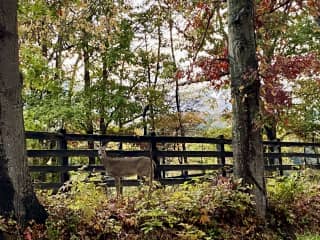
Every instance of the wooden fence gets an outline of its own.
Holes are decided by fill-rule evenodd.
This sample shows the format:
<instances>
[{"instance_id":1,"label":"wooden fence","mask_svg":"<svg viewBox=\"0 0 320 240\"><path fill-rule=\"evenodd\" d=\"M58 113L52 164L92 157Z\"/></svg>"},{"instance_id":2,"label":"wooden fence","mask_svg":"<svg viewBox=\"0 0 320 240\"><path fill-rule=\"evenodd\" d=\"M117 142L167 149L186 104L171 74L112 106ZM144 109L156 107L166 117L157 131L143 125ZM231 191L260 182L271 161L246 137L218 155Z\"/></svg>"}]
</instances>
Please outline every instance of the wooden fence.
<instances>
[{"instance_id":1,"label":"wooden fence","mask_svg":"<svg viewBox=\"0 0 320 240\"><path fill-rule=\"evenodd\" d=\"M110 155L119 156L152 156L156 163L155 178L163 184L179 184L191 179L192 177L203 175L207 172L212 170L217 171L223 175L232 171L232 148L230 139L225 139L222 135L217 138L193 137L153 136L124 136L102 135L70 134L63 132L56 133L40 132L26 132L26 137L28 146L35 145L40 142L37 146L49 145L49 149L28 149L27 152L30 171L35 179L35 186L38 188L57 188L69 179L69 171L76 171L84 165L72 164L71 158L80 157L82 162L85 158L86 171L100 171L104 170L101 164L97 164L97 150L85 148L88 142L94 142L98 144L102 142L113 142L121 144L131 144L131 146L151 146L151 149L141 150L115 150L109 151ZM320 155L317 150L320 146L320 143L282 142L278 140L276 141L264 141L264 147L265 167L266 171L276 171L279 175L283 175L285 171L298 170L307 167L320 169ZM138 180L126 180L122 182L126 186L133 186L138 184ZM49 173L55 175L55 181L46 179L45 175ZM187 150L177 149L181 144L187 144ZM106 185L114 185L114 180L106 180ZM73 147L81 145L82 149ZM179 164L176 159L181 159ZM195 148L202 150L191 150Z\"/></svg>"}]
</instances>

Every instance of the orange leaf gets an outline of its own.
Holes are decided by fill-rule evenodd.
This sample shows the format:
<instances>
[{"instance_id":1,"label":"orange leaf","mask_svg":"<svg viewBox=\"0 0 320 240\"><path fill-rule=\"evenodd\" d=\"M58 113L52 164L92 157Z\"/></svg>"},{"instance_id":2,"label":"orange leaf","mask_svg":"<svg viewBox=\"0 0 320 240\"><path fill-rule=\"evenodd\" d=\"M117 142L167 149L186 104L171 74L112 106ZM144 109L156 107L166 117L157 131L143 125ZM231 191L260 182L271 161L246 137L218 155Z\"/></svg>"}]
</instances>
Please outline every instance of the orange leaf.
<instances>
[{"instance_id":1,"label":"orange leaf","mask_svg":"<svg viewBox=\"0 0 320 240\"><path fill-rule=\"evenodd\" d=\"M199 211L201 212L201 216L199 221L201 224L205 224L209 222L210 222L210 218L209 218L207 209L203 208Z\"/></svg>"}]
</instances>

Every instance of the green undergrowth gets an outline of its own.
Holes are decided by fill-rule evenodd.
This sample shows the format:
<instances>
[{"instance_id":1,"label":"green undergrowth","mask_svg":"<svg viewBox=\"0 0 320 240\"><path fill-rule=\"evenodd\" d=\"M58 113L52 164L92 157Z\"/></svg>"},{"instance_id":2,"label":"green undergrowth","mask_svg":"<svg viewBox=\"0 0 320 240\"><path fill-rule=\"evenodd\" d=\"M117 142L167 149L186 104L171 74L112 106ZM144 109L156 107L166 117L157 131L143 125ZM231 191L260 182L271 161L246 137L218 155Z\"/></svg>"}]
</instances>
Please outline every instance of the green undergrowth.
<instances>
[{"instance_id":1,"label":"green undergrowth","mask_svg":"<svg viewBox=\"0 0 320 240\"><path fill-rule=\"evenodd\" d=\"M163 187L155 184L150 194L148 185L137 188L129 188L121 199L117 199L114 193L90 181L86 181L87 176L82 174L75 174L73 181L64 191L56 194L50 194L46 192L39 192L39 197L49 212L49 217L45 226L32 223L26 231L34 239L65 240L95 239L99 240L108 239L148 240L159 239L197 240L222 239L276 239L300 239L319 239L316 234L320 232L320 202L319 173L308 170L298 175L294 174L286 177L268 180L268 187L269 207L266 222L256 218L253 198L249 193L251 189L237 181L222 177L209 177L177 186ZM8 227L8 221L0 218L0 230L6 232L17 231L13 223Z\"/></svg>"},{"instance_id":2,"label":"green undergrowth","mask_svg":"<svg viewBox=\"0 0 320 240\"><path fill-rule=\"evenodd\" d=\"M299 235L297 239L298 240L320 240L320 235L310 234L302 234L304 235Z\"/></svg>"}]
</instances>

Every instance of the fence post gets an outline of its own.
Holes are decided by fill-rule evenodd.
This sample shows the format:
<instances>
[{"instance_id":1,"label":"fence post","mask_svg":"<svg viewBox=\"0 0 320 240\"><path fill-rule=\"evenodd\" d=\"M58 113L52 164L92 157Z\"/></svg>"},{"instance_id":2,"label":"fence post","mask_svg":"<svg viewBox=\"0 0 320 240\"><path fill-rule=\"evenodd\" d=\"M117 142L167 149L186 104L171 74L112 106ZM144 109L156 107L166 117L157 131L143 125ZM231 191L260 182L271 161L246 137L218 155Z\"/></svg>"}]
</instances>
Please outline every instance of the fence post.
<instances>
[{"instance_id":1,"label":"fence post","mask_svg":"<svg viewBox=\"0 0 320 240\"><path fill-rule=\"evenodd\" d=\"M275 148L276 152L279 153L278 161L280 166L280 172L279 170L280 176L283 176L283 172L282 165L283 165L281 153L281 141L278 137L276 140L277 144L278 143Z\"/></svg>"},{"instance_id":2,"label":"fence post","mask_svg":"<svg viewBox=\"0 0 320 240\"><path fill-rule=\"evenodd\" d=\"M159 170L159 166L160 164L159 159L157 155L157 143L155 137L156 135L154 131L153 130L150 134L151 138L150 143L151 147L150 151L152 152L150 153L153 161L155 162L154 177L156 180L160 180L161 178L161 171Z\"/></svg>"},{"instance_id":3,"label":"fence post","mask_svg":"<svg viewBox=\"0 0 320 240\"><path fill-rule=\"evenodd\" d=\"M221 143L218 143L216 146L217 151L220 152L220 157L218 157L218 163L222 165L222 176L224 177L226 176L225 161L225 155L224 140L223 142L224 138L224 135L219 135L218 137L221 141Z\"/></svg>"},{"instance_id":4,"label":"fence post","mask_svg":"<svg viewBox=\"0 0 320 240\"><path fill-rule=\"evenodd\" d=\"M89 156L88 160L89 158L89 165L94 165L96 162L96 158L91 156ZM88 141L88 149L93 150L94 148L94 141ZM92 134L94 133L89 133Z\"/></svg>"},{"instance_id":5,"label":"fence post","mask_svg":"<svg viewBox=\"0 0 320 240\"><path fill-rule=\"evenodd\" d=\"M267 147L269 153L277 153L278 151L278 146L276 145L272 145ZM268 165L272 166L278 163L275 162L275 160L278 159L272 156L269 156L268 159ZM273 139L270 141L277 142L280 140L278 139Z\"/></svg>"},{"instance_id":6,"label":"fence post","mask_svg":"<svg viewBox=\"0 0 320 240\"><path fill-rule=\"evenodd\" d=\"M68 149L67 144L67 142L65 138L66 131L65 129L61 129L57 132L61 134L61 138L58 141L58 149L62 150L66 150ZM63 183L69 180L69 173L66 171L60 173L60 182ZM69 165L68 156L64 157L60 157L59 161L62 166L67 166Z\"/></svg>"}]
</instances>

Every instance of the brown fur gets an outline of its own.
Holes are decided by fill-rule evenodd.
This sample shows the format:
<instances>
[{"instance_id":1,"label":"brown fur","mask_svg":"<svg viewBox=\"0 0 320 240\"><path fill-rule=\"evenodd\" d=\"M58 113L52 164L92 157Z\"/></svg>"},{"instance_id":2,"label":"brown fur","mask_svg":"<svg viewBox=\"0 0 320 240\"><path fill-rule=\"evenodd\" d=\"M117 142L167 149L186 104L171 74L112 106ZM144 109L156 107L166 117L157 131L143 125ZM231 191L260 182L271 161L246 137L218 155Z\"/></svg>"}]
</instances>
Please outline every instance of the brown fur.
<instances>
[{"instance_id":1,"label":"brown fur","mask_svg":"<svg viewBox=\"0 0 320 240\"><path fill-rule=\"evenodd\" d=\"M138 157L114 157L108 156L106 151L103 147L99 147L98 151L100 159L108 174L115 178L115 184L117 192L117 196L120 196L121 180L120 182L121 177L126 177L136 175L140 177L146 177L150 179L149 183L151 187L153 176L154 167L154 163L150 157L144 157L146 156Z\"/></svg>"}]
</instances>

